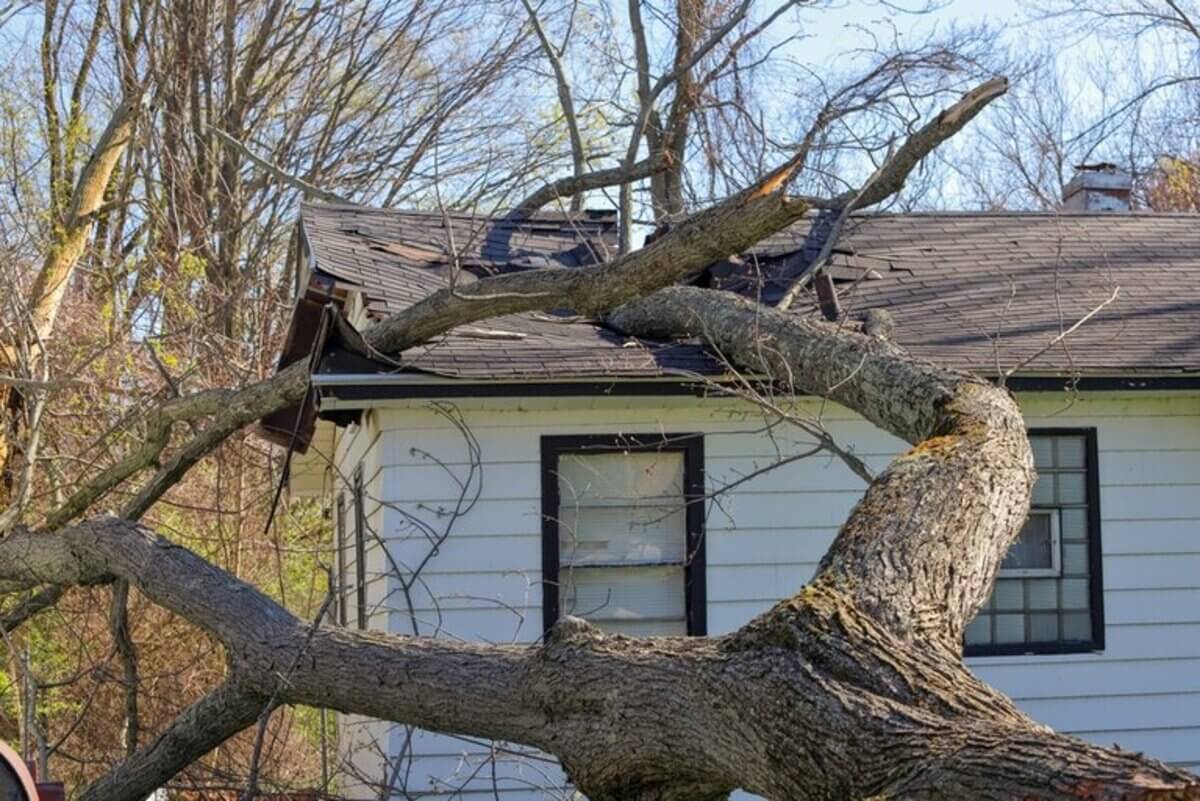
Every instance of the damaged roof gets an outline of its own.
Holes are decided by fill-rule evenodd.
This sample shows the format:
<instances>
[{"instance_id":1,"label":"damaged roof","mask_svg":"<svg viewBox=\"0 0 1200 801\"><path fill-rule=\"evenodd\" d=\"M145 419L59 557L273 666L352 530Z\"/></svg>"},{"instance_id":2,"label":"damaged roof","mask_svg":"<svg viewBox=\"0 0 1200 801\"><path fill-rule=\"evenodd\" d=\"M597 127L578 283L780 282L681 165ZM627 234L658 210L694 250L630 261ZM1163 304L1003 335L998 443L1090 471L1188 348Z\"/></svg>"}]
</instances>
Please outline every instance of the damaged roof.
<instances>
[{"instance_id":1,"label":"damaged roof","mask_svg":"<svg viewBox=\"0 0 1200 801\"><path fill-rule=\"evenodd\" d=\"M869 309L886 309L895 319L894 340L914 353L946 365L992 375L1020 364L1027 375L1180 373L1200 371L1200 216L1175 214L959 212L852 215L846 222L828 263L844 316L852 324ZM616 253L617 221L613 212L543 213L493 218L311 204L303 207L302 226L314 279L332 296L361 290L367 315L374 320L400 310L446 284L453 262L463 282L502 272L550 267L569 269L608 260ZM400 367L379 363L373 369L390 372L400 369L465 380L552 380L598 378L653 378L691 373L720 374L723 366L700 344L632 341L590 320L564 315L533 313L502 317L459 329L399 356ZM775 303L797 277L810 269L832 227L829 215L812 214L737 258L714 265L697 281ZM364 372L363 362L330 357L320 372ZM806 291L790 310L798 315L816 314L816 297ZM1091 319L1050 348L1053 340L1090 312Z\"/></svg>"}]
</instances>

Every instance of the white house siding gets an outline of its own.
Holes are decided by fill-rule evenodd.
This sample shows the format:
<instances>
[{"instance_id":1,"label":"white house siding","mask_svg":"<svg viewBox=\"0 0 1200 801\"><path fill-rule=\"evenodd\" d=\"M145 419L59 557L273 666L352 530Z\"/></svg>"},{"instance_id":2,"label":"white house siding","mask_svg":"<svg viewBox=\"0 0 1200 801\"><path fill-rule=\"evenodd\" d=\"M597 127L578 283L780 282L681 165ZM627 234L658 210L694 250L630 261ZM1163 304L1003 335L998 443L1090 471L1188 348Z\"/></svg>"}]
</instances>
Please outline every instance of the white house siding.
<instances>
[{"instance_id":1,"label":"white house siding","mask_svg":"<svg viewBox=\"0 0 1200 801\"><path fill-rule=\"evenodd\" d=\"M365 542L368 624L371 628L384 629L388 624L389 585L382 536L385 527L379 447L380 432L374 412L367 412L360 424L334 430L332 464L337 467L328 471L324 485L332 488L331 509L340 493L344 498L345 528L345 569L351 583L356 575L357 561L354 537L353 476L361 465L363 477L365 519L367 534ZM390 739L390 726L369 718L353 715L340 717L338 727L339 751L344 761L340 788L351 797L367 798L377 796L376 783L382 756L395 748ZM356 598L352 587L347 594L346 620L349 627L357 624ZM321 456L314 454L310 461Z\"/></svg>"},{"instance_id":2,"label":"white house siding","mask_svg":"<svg viewBox=\"0 0 1200 801\"><path fill-rule=\"evenodd\" d=\"M381 510L381 529L396 564L408 571L431 553L430 529L440 536L451 518L454 526L422 570L409 613L395 577L388 579L391 630L409 634L415 619L420 633L501 642L535 640L541 631L540 436L550 434L703 433L709 490L772 463L776 452L793 453L808 442L801 434L777 430L773 441L752 409L717 400L611 397L571 399L464 399L453 402L469 437L427 401L393 401L373 410L375 434L366 456L379 492L395 505ZM1025 394L1020 400L1031 427L1098 427L1107 644L1103 654L991 657L971 662L985 679L1014 696L1031 715L1063 731L1200 769L1200 394L1133 393ZM862 489L863 483L836 460L819 455L754 478L722 497L707 515L708 630L714 634L734 629L805 583ZM561 783L559 772L543 761L501 757L493 764L484 745L441 735L416 733L403 783L409 793L462 790L492 793L493 781L512 799L553 797ZM899 451L903 444L837 406L826 406L822 417L836 438L878 469ZM481 478L478 501L462 518L447 513L477 489L468 480L474 462ZM347 474L353 469L356 441L337 459ZM393 726L390 749L396 754L408 733ZM814 400L802 405L815 415L822 407Z\"/></svg>"}]
</instances>

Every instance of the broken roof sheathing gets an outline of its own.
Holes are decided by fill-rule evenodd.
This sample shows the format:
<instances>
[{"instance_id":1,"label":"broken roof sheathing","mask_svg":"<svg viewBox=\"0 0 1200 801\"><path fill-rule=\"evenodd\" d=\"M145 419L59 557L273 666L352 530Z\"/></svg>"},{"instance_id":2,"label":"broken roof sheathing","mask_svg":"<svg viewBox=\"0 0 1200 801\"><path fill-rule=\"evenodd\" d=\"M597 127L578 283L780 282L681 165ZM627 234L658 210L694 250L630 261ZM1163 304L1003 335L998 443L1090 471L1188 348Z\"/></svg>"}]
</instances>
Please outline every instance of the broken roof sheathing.
<instances>
[{"instance_id":1,"label":"broken roof sheathing","mask_svg":"<svg viewBox=\"0 0 1200 801\"><path fill-rule=\"evenodd\" d=\"M1034 358L1022 371L1032 374L1161 374L1200 371L1200 219L1197 215L982 212L853 215L847 220L828 264L850 325L868 309L887 309L896 321L894 339L913 353L955 367L992 375ZM611 212L549 213L493 218L311 204L303 207L302 224L315 275L343 289L362 291L368 317L376 319L398 311L445 285L456 253L462 282L507 271L552 267L567 269L608 260L616 253L616 217ZM403 369L465 381L645 378L724 372L721 364L701 344L634 342L589 320L541 313L509 315L459 329L400 356ZM796 276L810 269L829 227L829 217L813 214L735 259L712 266L699 282L775 303ZM816 314L814 297L804 294L790 310L796 315ZM1059 334L1102 305L1102 310L1052 348L1046 348ZM380 372L396 371L395 365L378 364Z\"/></svg>"}]
</instances>

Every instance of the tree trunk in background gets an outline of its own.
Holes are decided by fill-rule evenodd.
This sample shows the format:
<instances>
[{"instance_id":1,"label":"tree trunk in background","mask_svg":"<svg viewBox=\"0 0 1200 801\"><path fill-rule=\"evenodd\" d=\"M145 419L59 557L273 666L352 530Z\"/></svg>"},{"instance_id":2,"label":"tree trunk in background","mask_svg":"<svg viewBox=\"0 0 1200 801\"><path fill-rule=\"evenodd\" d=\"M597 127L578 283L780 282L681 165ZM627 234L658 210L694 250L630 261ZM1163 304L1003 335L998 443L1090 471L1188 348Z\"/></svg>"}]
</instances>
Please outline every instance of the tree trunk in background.
<instances>
[{"instance_id":1,"label":"tree trunk in background","mask_svg":"<svg viewBox=\"0 0 1200 801\"><path fill-rule=\"evenodd\" d=\"M705 0L678 0L675 58L673 67L678 73L675 88L675 95L665 123L655 114L653 124L647 129L647 146L650 153L661 153L666 161L666 169L651 176L651 195L655 221L661 223L677 222L684 211L684 169L690 121L699 101L698 93L702 90L696 84L693 67L688 66L696 51L707 9Z\"/></svg>"},{"instance_id":2,"label":"tree trunk in background","mask_svg":"<svg viewBox=\"0 0 1200 801\"><path fill-rule=\"evenodd\" d=\"M28 317L20 343L0 343L0 371L10 375L25 375L35 380L46 357L44 350L53 333L63 300L75 270L89 242L97 214L101 208L113 174L131 140L141 102L140 95L125 98L115 111L97 142L92 156L81 172L61 221L52 231L47 255L25 301ZM10 385L0 384L0 404L4 417L0 430L0 472L5 497L12 486L14 470L14 444L18 441L24 405L21 393Z\"/></svg>"}]
</instances>

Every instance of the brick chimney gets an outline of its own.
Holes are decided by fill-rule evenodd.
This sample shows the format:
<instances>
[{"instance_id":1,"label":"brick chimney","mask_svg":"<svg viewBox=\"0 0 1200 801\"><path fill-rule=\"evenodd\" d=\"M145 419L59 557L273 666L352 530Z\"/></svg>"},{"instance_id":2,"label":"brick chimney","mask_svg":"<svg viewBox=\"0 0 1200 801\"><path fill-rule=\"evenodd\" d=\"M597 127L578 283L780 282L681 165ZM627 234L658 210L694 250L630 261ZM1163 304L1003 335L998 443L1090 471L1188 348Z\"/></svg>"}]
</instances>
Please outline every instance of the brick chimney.
<instances>
[{"instance_id":1,"label":"brick chimney","mask_svg":"<svg viewBox=\"0 0 1200 801\"><path fill-rule=\"evenodd\" d=\"M1130 175L1111 163L1076 165L1076 173L1063 189L1063 209L1070 211L1107 212L1126 212L1130 210L1132 182Z\"/></svg>"}]
</instances>

